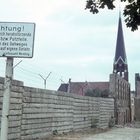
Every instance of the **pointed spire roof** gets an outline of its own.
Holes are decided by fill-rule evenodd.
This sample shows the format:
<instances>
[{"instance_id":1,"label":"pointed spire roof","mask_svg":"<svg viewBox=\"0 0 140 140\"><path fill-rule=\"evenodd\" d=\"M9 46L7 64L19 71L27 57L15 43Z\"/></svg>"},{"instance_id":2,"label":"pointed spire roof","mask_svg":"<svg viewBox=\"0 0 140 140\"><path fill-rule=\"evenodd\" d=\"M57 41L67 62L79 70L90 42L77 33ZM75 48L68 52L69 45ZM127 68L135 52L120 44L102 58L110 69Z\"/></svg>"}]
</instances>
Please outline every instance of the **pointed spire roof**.
<instances>
[{"instance_id":1,"label":"pointed spire roof","mask_svg":"<svg viewBox=\"0 0 140 140\"><path fill-rule=\"evenodd\" d=\"M119 16L118 31L117 36L116 49L113 67L113 73L117 73L118 74L123 78L128 81L128 70L127 59L125 49L124 39L123 34L122 23L121 19L121 15L119 12Z\"/></svg>"},{"instance_id":2,"label":"pointed spire roof","mask_svg":"<svg viewBox=\"0 0 140 140\"><path fill-rule=\"evenodd\" d=\"M120 63L123 64L121 63L127 64L127 60L126 56L125 47L123 34L122 23L121 18L121 14L119 14L119 18L118 31L117 37L116 48L115 56L114 63L115 64L119 63L120 65Z\"/></svg>"}]
</instances>

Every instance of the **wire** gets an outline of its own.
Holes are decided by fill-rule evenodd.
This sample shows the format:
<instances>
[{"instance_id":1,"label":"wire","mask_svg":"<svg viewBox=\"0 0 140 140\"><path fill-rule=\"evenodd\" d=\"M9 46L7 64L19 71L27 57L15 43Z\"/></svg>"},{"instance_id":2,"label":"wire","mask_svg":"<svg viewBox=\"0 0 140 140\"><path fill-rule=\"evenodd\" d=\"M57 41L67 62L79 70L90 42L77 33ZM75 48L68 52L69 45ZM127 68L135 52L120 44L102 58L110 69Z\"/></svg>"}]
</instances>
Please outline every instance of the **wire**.
<instances>
[{"instance_id":1,"label":"wire","mask_svg":"<svg viewBox=\"0 0 140 140\"><path fill-rule=\"evenodd\" d=\"M40 78L38 74L41 73L46 73L50 72L48 68L47 72L46 71L44 72L43 69L40 67L36 67L36 66L25 61L22 61L22 64L20 60L20 62L16 62L18 63L13 66L17 68L14 70L15 75L14 73L14 79L23 81L24 83L25 84L31 86L29 85L34 86L41 87L41 88L43 87L43 83ZM47 79L47 88L56 89L58 89L61 83L60 79L62 79L62 77L65 77L60 74L54 71L51 73L54 73L50 76L51 77ZM4 75L4 71L5 65L4 63L0 63L0 68L3 68L1 69L0 70L0 74L3 73L2 75ZM17 64L21 63L20 65ZM63 81L64 83L64 80Z\"/></svg>"},{"instance_id":2,"label":"wire","mask_svg":"<svg viewBox=\"0 0 140 140\"><path fill-rule=\"evenodd\" d=\"M38 73L32 70L27 69L22 67L23 66L17 66L16 71L16 77L17 79L21 79L23 80L24 78L24 82L30 85L37 86L41 87L42 89L43 85L43 82L40 80L39 75ZM60 77L61 77L63 76L58 76L58 74L54 73L53 74L47 81L47 88L54 89L52 90L56 89L54 90L58 89L61 83L60 81ZM26 67L28 67L27 64ZM49 75L51 74L50 72ZM35 71L35 68L34 69ZM48 76L47 77L48 79ZM56 78L57 77L59 78Z\"/></svg>"}]
</instances>

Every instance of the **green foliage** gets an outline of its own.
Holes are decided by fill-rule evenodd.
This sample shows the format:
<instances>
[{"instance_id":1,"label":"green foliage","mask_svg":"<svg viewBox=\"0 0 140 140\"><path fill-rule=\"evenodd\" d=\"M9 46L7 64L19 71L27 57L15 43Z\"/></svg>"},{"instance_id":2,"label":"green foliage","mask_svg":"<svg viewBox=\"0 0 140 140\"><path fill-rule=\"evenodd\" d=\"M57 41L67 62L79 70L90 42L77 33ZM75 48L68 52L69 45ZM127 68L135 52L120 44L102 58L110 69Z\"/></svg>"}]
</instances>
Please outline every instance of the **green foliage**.
<instances>
[{"instance_id":1,"label":"green foliage","mask_svg":"<svg viewBox=\"0 0 140 140\"><path fill-rule=\"evenodd\" d=\"M109 125L108 123L109 127L110 128L115 126L115 119L112 115L109 121Z\"/></svg>"},{"instance_id":2,"label":"green foliage","mask_svg":"<svg viewBox=\"0 0 140 140\"><path fill-rule=\"evenodd\" d=\"M131 28L132 31L134 31L138 29L138 26L140 26L140 0L121 0L121 2L127 2L126 7L125 5L124 11L123 13L126 18L125 17L126 26ZM91 13L96 14L99 12L99 9L104 9L106 7L109 9L113 10L115 8L114 1L116 0L87 0L86 9L89 9Z\"/></svg>"},{"instance_id":3,"label":"green foliage","mask_svg":"<svg viewBox=\"0 0 140 140\"><path fill-rule=\"evenodd\" d=\"M91 120L91 128L97 128L99 120L97 117L92 117Z\"/></svg>"},{"instance_id":4,"label":"green foliage","mask_svg":"<svg viewBox=\"0 0 140 140\"><path fill-rule=\"evenodd\" d=\"M53 130L53 135L57 135L58 133L58 131L57 130Z\"/></svg>"},{"instance_id":5,"label":"green foliage","mask_svg":"<svg viewBox=\"0 0 140 140\"><path fill-rule=\"evenodd\" d=\"M97 88L95 89L88 89L85 94L85 96L98 97L102 97L106 98L109 97L109 90L103 90L103 91Z\"/></svg>"}]
</instances>

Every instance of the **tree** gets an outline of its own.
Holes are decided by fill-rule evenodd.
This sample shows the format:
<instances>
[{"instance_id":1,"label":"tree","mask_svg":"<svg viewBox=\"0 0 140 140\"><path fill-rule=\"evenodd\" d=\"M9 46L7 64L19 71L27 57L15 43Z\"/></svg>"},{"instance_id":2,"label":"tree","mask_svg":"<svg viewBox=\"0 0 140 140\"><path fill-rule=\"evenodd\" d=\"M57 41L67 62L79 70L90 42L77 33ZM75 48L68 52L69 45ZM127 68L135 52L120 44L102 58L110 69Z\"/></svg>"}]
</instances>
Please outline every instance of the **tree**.
<instances>
[{"instance_id":1,"label":"tree","mask_svg":"<svg viewBox=\"0 0 140 140\"><path fill-rule=\"evenodd\" d=\"M124 9L123 14L125 17L126 26L131 28L132 31L134 31L138 29L138 26L140 26L140 0L121 0L121 2L127 2L127 4L126 4ZM116 0L87 0L86 8L84 9L89 9L91 13L96 14L99 12L99 9L104 9L106 7L111 10L113 10L115 8L114 1Z\"/></svg>"},{"instance_id":2,"label":"tree","mask_svg":"<svg viewBox=\"0 0 140 140\"><path fill-rule=\"evenodd\" d=\"M105 89L107 90L101 90L98 88L94 89L88 89L85 94L85 96L97 97L101 97L105 98L109 97L109 90Z\"/></svg>"},{"instance_id":3,"label":"tree","mask_svg":"<svg viewBox=\"0 0 140 140\"><path fill-rule=\"evenodd\" d=\"M88 89L85 94L85 96L97 97L101 97L101 91L98 89Z\"/></svg>"}]
</instances>

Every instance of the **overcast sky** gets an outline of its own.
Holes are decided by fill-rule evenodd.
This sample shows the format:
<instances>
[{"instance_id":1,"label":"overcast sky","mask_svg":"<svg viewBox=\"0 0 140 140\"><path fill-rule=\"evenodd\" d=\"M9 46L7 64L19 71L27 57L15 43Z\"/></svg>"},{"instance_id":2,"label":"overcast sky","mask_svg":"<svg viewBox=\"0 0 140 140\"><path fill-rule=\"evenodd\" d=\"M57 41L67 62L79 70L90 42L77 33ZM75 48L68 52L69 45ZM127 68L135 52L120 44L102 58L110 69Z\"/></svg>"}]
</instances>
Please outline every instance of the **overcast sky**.
<instances>
[{"instance_id":1,"label":"overcast sky","mask_svg":"<svg viewBox=\"0 0 140 140\"><path fill-rule=\"evenodd\" d=\"M29 59L26 58L14 59L14 64L18 63L21 59L22 61L14 70L14 79L24 81L24 85L42 88L44 87L43 80L39 75L40 73L45 79L51 71L52 72L47 80L47 89L57 90L63 80L63 82L68 82L68 79L71 78L73 82L80 81L109 81L109 74L112 73L113 67L113 63L115 52L117 33L119 13L118 3L116 9L112 11L104 10L96 15L91 14L88 10L85 10L86 0L2 0L0 6L0 13L1 21L16 22L32 22L36 23L35 41L34 50L34 54L33 58ZM133 32L128 28L127 29L123 21L123 27L125 44L128 64L129 70L129 77L132 89L134 89L134 79L135 73L140 73L140 66L139 68L140 60L140 30ZM5 73L5 62L6 58L0 58L0 76L4 77ZM121 20L124 21L123 15Z\"/></svg>"}]
</instances>

